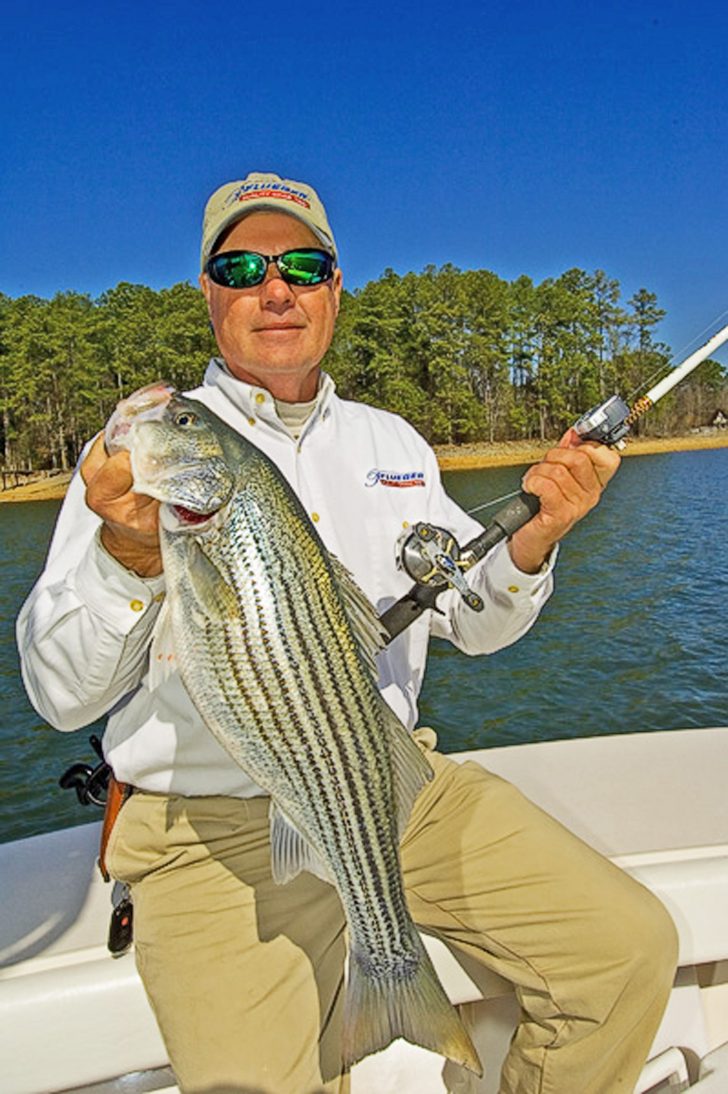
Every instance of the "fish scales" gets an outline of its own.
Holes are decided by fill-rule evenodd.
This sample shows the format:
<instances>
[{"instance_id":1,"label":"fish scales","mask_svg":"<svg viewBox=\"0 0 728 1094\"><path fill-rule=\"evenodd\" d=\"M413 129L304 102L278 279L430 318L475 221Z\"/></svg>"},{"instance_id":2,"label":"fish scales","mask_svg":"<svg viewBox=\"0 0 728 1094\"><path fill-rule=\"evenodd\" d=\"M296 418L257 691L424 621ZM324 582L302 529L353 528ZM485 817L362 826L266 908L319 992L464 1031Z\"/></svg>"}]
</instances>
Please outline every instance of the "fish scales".
<instances>
[{"instance_id":1,"label":"fish scales","mask_svg":"<svg viewBox=\"0 0 728 1094\"><path fill-rule=\"evenodd\" d=\"M287 648L283 651L273 650L272 655L282 673L276 679L280 686L276 697L267 692L263 708L275 712L276 732L283 735L292 716L301 735L297 742L306 752L306 762L297 770L302 782L293 788L293 794L308 791L310 801L321 806L317 820L323 832L329 830L335 850L344 841L360 840L358 869L367 870L369 885L390 867L378 853L382 840L369 841L363 801L370 791L360 774L362 767L362 737L354 731L346 737L330 737L323 727L334 721L354 727L368 715L351 678L351 670L357 665L355 648L341 620L326 619L325 613L330 604L315 595L319 588L320 574L316 573L306 596L294 599L291 586L278 587L274 619L268 619L268 629L276 634ZM327 622L336 624L327 633L337 633L339 650L323 649L323 664L305 660L304 634L320 632ZM287 560L264 540L255 543L254 550L259 557L266 556L262 576L269 584L275 582L276 570L282 571ZM260 679L268 663L256 653L256 642L245 646L242 671ZM350 800L358 823L349 826L340 788L346 783L357 790ZM295 678L282 675L290 654L299 668ZM237 669L240 658L212 658L217 671L220 665L230 664ZM242 567L229 573L231 582L237 581L246 559L242 553ZM316 756L327 765L326 778L321 779ZM379 927L378 917L367 914L363 923ZM240 516L243 528L251 527L242 506ZM259 629L259 617L252 613L251 628ZM383 774L390 771L384 755L384 763L376 769ZM307 723L303 716L308 709L316 716ZM350 884L354 883L356 871L348 870ZM376 873L368 870L369 862L376 864ZM273 603L272 599L262 596L259 600ZM347 860L342 858L342 868L347 869ZM377 934L384 940L384 932L378 929ZM345 676L348 687L339 683ZM251 538L255 541L255 531L252 527ZM342 840L342 826L347 826ZM245 678L235 675L238 682Z\"/></svg>"},{"instance_id":2,"label":"fish scales","mask_svg":"<svg viewBox=\"0 0 728 1094\"><path fill-rule=\"evenodd\" d=\"M167 590L167 611L182 679L205 724L239 765L272 797L271 845L273 878L283 883L307 868L335 884L347 920L350 956L342 1038L342 1061L344 1068L402 1035L480 1073L478 1056L440 985L408 911L399 861L399 836L415 797L432 773L411 738L381 698L372 673L379 623L344 569L329 556L296 496L271 461L202 405L159 387L122 403L107 429L107 445L130 448L136 490L161 499L160 533Z\"/></svg>"}]
</instances>

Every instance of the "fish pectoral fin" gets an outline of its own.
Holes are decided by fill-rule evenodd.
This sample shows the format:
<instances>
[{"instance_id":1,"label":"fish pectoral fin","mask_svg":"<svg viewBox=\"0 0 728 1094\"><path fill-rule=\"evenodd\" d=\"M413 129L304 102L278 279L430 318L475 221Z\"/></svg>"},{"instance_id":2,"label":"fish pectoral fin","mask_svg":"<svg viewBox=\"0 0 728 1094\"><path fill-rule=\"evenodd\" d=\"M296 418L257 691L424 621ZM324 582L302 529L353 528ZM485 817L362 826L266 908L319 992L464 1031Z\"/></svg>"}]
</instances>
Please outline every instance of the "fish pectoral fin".
<instances>
[{"instance_id":1,"label":"fish pectoral fin","mask_svg":"<svg viewBox=\"0 0 728 1094\"><path fill-rule=\"evenodd\" d=\"M197 605L202 607L206 617L220 621L224 621L237 618L241 612L234 590L221 572L194 541L190 538L190 545L187 575Z\"/></svg>"},{"instance_id":2,"label":"fish pectoral fin","mask_svg":"<svg viewBox=\"0 0 728 1094\"><path fill-rule=\"evenodd\" d=\"M294 879L304 869L330 884L334 884L334 879L324 863L310 844L273 800L270 811L271 868L273 880L277 884L282 885Z\"/></svg>"},{"instance_id":3,"label":"fish pectoral fin","mask_svg":"<svg viewBox=\"0 0 728 1094\"><path fill-rule=\"evenodd\" d=\"M356 642L365 662L376 682L378 675L376 660L377 654L387 646L388 633L381 623L374 607L348 570L335 556L329 555L332 566L336 585L342 598L344 608Z\"/></svg>"},{"instance_id":4,"label":"fish pectoral fin","mask_svg":"<svg viewBox=\"0 0 728 1094\"><path fill-rule=\"evenodd\" d=\"M384 720L389 733L391 765L399 836L403 835L415 800L423 788L434 776L433 771L413 738L383 699L382 701Z\"/></svg>"}]
</instances>

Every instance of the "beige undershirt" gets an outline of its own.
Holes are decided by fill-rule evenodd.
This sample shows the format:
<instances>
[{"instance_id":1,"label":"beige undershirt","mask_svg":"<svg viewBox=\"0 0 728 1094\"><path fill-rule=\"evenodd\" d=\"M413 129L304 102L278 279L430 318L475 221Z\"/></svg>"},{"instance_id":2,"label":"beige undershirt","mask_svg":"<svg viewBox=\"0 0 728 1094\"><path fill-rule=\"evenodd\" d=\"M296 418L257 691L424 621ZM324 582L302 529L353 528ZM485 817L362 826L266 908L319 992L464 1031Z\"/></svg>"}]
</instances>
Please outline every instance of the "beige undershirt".
<instances>
[{"instance_id":1,"label":"beige undershirt","mask_svg":"<svg viewBox=\"0 0 728 1094\"><path fill-rule=\"evenodd\" d=\"M274 399L277 415L294 440L298 440L306 423L313 411L318 400L318 396L309 402L289 403Z\"/></svg>"}]
</instances>

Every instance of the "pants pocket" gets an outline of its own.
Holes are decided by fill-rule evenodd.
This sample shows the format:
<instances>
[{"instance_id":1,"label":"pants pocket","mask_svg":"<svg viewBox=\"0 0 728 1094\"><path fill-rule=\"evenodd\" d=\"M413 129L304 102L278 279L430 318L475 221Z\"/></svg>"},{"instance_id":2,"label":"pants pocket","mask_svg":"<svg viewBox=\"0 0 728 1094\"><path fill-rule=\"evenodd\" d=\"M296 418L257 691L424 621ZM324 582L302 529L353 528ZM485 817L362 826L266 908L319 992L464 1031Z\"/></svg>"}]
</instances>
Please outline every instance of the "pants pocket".
<instances>
[{"instance_id":1,"label":"pants pocket","mask_svg":"<svg viewBox=\"0 0 728 1094\"><path fill-rule=\"evenodd\" d=\"M110 835L106 851L106 863L110 874L115 880L131 885L139 881L158 865L166 856L162 844L167 826L167 806L168 800L165 796L147 795L142 792L136 792L123 804Z\"/></svg>"}]
</instances>

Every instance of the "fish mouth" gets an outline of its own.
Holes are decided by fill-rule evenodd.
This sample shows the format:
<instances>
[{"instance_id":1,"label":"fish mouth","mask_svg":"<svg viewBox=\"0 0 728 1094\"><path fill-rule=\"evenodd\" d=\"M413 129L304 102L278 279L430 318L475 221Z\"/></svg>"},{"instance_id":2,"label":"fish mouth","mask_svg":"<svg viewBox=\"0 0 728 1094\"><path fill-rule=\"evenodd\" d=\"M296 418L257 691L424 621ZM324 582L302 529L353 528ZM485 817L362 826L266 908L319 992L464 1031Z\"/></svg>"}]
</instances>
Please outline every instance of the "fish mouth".
<instances>
[{"instance_id":1,"label":"fish mouth","mask_svg":"<svg viewBox=\"0 0 728 1094\"><path fill-rule=\"evenodd\" d=\"M176 504L171 504L170 508L181 524L193 526L202 524L212 519L220 510L215 508L212 511L203 513L193 511L182 505Z\"/></svg>"}]
</instances>

